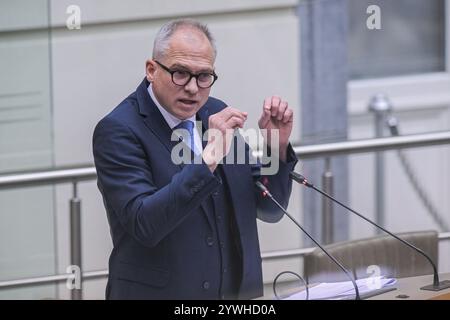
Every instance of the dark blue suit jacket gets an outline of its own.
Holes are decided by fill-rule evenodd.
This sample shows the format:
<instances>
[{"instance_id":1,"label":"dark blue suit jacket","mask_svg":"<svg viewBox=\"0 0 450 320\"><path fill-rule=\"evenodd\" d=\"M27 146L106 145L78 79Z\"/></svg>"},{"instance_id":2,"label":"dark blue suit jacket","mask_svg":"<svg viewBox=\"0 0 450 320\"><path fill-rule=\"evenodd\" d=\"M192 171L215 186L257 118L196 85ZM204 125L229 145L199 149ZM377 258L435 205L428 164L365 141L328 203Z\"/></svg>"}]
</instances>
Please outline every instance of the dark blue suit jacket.
<instances>
[{"instance_id":1,"label":"dark blue suit jacket","mask_svg":"<svg viewBox=\"0 0 450 320\"><path fill-rule=\"evenodd\" d=\"M220 271L216 268L219 257L218 245L210 215L206 214L204 202L221 183L204 164L175 165L171 160L171 150L176 143L171 141L172 132L147 91L148 82L144 79L137 89L97 124L93 137L93 151L98 177L98 185L103 197L113 242L113 249L109 262L109 276L106 294L106 299L217 299L220 282ZM255 165L223 164L223 171L228 183L242 250L242 277L239 298L251 298L263 295L261 261L256 221L257 217L268 222L276 222L282 218L282 212L256 191L254 186L255 174ZM295 155L290 147L289 162L280 164L278 175L266 177L273 195L286 207L292 187L287 173L296 165ZM197 115L207 129L209 116L223 109L226 104L214 98L209 98Z\"/></svg>"}]
</instances>

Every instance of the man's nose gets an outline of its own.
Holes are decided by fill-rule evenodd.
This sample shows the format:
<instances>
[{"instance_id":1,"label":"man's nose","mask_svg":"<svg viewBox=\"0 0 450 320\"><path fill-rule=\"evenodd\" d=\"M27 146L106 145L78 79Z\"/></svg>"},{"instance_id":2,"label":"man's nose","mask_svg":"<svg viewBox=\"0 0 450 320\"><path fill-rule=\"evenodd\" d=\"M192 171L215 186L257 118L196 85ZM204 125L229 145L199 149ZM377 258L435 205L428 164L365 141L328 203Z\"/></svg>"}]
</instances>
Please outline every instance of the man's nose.
<instances>
[{"instance_id":1,"label":"man's nose","mask_svg":"<svg viewBox=\"0 0 450 320\"><path fill-rule=\"evenodd\" d=\"M197 83L196 78L194 77L192 77L189 82L185 85L184 89L190 93L193 94L197 93L199 89Z\"/></svg>"}]
</instances>

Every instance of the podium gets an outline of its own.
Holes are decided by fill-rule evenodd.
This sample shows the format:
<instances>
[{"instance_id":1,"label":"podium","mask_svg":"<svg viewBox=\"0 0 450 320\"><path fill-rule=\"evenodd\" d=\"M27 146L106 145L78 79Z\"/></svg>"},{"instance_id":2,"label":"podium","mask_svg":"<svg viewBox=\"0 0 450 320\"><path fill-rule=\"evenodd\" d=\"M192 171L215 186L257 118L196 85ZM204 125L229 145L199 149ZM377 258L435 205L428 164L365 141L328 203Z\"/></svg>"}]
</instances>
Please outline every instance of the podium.
<instances>
[{"instance_id":1,"label":"podium","mask_svg":"<svg viewBox=\"0 0 450 320\"><path fill-rule=\"evenodd\" d=\"M378 295L369 298L366 300L450 300L450 288L444 290L438 291L429 291L419 289L422 287L433 283L433 275L427 275L423 276L418 276L414 277L402 278L397 279L397 283L391 286L397 289ZM450 280L450 273L444 273L439 275L440 280Z\"/></svg>"}]
</instances>

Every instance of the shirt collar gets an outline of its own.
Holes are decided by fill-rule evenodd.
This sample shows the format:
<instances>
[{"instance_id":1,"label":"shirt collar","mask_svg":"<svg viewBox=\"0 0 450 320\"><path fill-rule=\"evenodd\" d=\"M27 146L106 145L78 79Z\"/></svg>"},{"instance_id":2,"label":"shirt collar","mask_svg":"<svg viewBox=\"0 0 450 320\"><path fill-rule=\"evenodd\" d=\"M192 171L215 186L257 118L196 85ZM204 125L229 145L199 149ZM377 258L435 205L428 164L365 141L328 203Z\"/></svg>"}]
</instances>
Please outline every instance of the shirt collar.
<instances>
[{"instance_id":1,"label":"shirt collar","mask_svg":"<svg viewBox=\"0 0 450 320\"><path fill-rule=\"evenodd\" d=\"M151 82L148 87L148 91L151 98L154 102L162 115L169 126L172 129L184 120L182 120L178 119L177 117L173 115L164 108L159 102L154 94L152 87L152 86ZM194 114L193 116L185 120L187 120L191 121L195 124L196 117Z\"/></svg>"}]
</instances>

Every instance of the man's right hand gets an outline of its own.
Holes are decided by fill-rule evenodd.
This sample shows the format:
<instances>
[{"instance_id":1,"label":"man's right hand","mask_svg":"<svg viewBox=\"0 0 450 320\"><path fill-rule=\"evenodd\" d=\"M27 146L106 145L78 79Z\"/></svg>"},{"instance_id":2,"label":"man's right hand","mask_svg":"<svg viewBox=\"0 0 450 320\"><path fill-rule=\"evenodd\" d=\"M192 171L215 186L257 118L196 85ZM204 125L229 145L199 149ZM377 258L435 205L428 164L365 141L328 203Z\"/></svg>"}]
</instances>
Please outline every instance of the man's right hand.
<instances>
[{"instance_id":1,"label":"man's right hand","mask_svg":"<svg viewBox=\"0 0 450 320\"><path fill-rule=\"evenodd\" d=\"M216 168L218 163L229 153L234 135L234 130L238 128L243 128L244 124L247 119L247 112L242 112L234 108L226 107L225 109L209 117L208 126L209 124L208 133L208 142L204 150L202 155L205 162L211 171L212 173Z\"/></svg>"}]
</instances>

